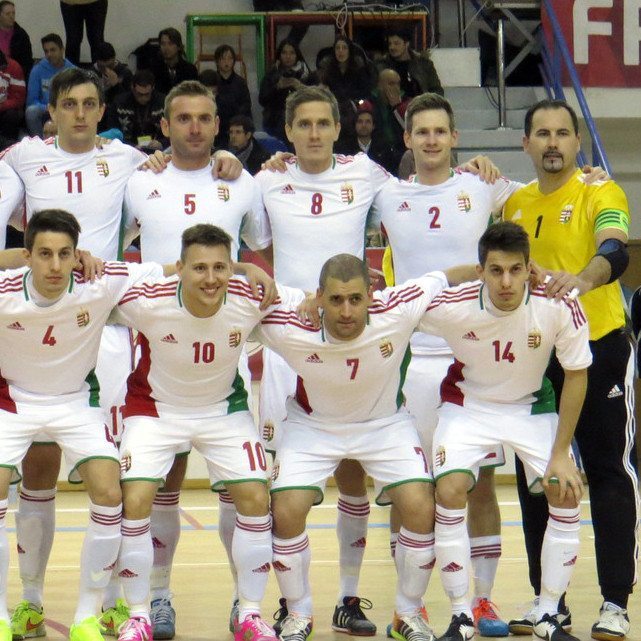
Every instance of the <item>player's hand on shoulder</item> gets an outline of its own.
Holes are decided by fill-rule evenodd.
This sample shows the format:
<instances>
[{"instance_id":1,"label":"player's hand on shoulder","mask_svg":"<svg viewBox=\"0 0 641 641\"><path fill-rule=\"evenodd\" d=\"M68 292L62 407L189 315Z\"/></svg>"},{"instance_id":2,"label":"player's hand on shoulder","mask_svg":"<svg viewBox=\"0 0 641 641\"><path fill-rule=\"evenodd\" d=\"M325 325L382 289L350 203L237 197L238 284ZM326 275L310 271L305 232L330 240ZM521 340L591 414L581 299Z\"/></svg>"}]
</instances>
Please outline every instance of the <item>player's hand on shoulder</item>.
<instances>
[{"instance_id":1,"label":"player's hand on shoulder","mask_svg":"<svg viewBox=\"0 0 641 641\"><path fill-rule=\"evenodd\" d=\"M150 170L155 174L162 173L167 167L171 159L171 155L165 154L161 150L156 150L154 153L148 156L146 161L139 166L137 170L144 171Z\"/></svg>"},{"instance_id":2,"label":"player's hand on shoulder","mask_svg":"<svg viewBox=\"0 0 641 641\"><path fill-rule=\"evenodd\" d=\"M95 147L100 150L101 150L106 146L110 144L111 144L112 140L111 138L107 138L99 135L96 135L95 140Z\"/></svg>"},{"instance_id":3,"label":"player's hand on shoulder","mask_svg":"<svg viewBox=\"0 0 641 641\"><path fill-rule=\"evenodd\" d=\"M577 297L586 293L591 289L589 283L577 275L562 271L552 271L547 274L545 281L546 295L551 299L560 300L567 296L572 299Z\"/></svg>"},{"instance_id":4,"label":"player's hand on shoulder","mask_svg":"<svg viewBox=\"0 0 641 641\"><path fill-rule=\"evenodd\" d=\"M575 463L568 453L557 453L553 450L542 481L543 487L547 490L554 490L555 484L558 488L558 500L562 502L573 497L576 502L579 503L583 494L583 484L580 472Z\"/></svg>"},{"instance_id":5,"label":"player's hand on shoulder","mask_svg":"<svg viewBox=\"0 0 641 641\"><path fill-rule=\"evenodd\" d=\"M261 300L259 308L262 311L266 310L270 305L274 304L278 296L278 292L275 281L260 267L252 263L234 263L234 273L244 275L248 282L252 290L253 295Z\"/></svg>"},{"instance_id":6,"label":"player's hand on shoulder","mask_svg":"<svg viewBox=\"0 0 641 641\"><path fill-rule=\"evenodd\" d=\"M78 261L76 268L82 271L85 279L91 282L101 278L104 272L104 261L101 259L92 255L88 250L78 250Z\"/></svg>"},{"instance_id":7,"label":"player's hand on shoulder","mask_svg":"<svg viewBox=\"0 0 641 641\"><path fill-rule=\"evenodd\" d=\"M260 167L269 171L283 173L286 171L287 166L286 161L295 157L294 153L277 151L266 161Z\"/></svg>"},{"instance_id":8,"label":"player's hand on shoulder","mask_svg":"<svg viewBox=\"0 0 641 641\"><path fill-rule=\"evenodd\" d=\"M460 170L466 172L476 175L484 182L488 184L494 184L501 175L500 169L493 163L489 157L482 155L477 155L459 167Z\"/></svg>"},{"instance_id":9,"label":"player's hand on shoulder","mask_svg":"<svg viewBox=\"0 0 641 641\"><path fill-rule=\"evenodd\" d=\"M600 181L606 181L611 180L611 176L607 172L606 170L599 166L594 167L589 165L585 165L581 168L583 173L583 182L588 185L593 184Z\"/></svg>"},{"instance_id":10,"label":"player's hand on shoulder","mask_svg":"<svg viewBox=\"0 0 641 641\"><path fill-rule=\"evenodd\" d=\"M220 178L220 179L232 181L240 177L243 169L243 165L234 154L225 150L217 150L212 157L212 176L216 179Z\"/></svg>"},{"instance_id":11,"label":"player's hand on shoulder","mask_svg":"<svg viewBox=\"0 0 641 641\"><path fill-rule=\"evenodd\" d=\"M308 293L303 301L298 306L296 309L296 313L301 321L312 324L316 328L320 328L321 324L320 311L318 297L314 294Z\"/></svg>"}]
</instances>

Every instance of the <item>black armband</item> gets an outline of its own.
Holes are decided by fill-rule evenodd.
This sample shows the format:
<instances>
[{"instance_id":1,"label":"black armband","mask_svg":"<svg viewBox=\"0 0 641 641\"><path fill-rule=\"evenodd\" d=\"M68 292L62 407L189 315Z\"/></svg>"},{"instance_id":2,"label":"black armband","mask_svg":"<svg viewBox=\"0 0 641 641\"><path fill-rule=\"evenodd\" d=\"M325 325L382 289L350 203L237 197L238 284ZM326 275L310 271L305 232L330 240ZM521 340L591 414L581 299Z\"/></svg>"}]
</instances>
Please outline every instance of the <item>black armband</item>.
<instances>
[{"instance_id":1,"label":"black armband","mask_svg":"<svg viewBox=\"0 0 641 641\"><path fill-rule=\"evenodd\" d=\"M618 279L625 271L629 263L629 255L627 245L619 239L609 238L602 242L597 251L597 255L604 258L610 263L611 269L610 279L606 282L611 283Z\"/></svg>"}]
</instances>

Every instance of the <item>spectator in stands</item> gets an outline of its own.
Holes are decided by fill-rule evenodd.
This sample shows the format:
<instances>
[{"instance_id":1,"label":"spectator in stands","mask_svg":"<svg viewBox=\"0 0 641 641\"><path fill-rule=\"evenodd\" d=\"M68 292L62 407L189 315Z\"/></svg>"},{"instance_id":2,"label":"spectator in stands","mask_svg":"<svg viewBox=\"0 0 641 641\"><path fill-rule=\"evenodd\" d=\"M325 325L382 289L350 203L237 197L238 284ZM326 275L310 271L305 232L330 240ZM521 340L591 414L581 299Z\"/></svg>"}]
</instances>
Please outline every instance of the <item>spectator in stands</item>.
<instances>
[{"instance_id":1,"label":"spectator in stands","mask_svg":"<svg viewBox=\"0 0 641 641\"><path fill-rule=\"evenodd\" d=\"M29 77L27 88L27 106L25 114L26 125L30 135L43 136L42 124L48 117L49 86L53 76L63 69L76 66L65 58L65 50L60 35L51 33L44 36L41 41L45 57L34 66Z\"/></svg>"},{"instance_id":2,"label":"spectator in stands","mask_svg":"<svg viewBox=\"0 0 641 641\"><path fill-rule=\"evenodd\" d=\"M4 52L0 51L0 144L5 147L18 141L19 131L24 119L24 109L26 97L26 86L21 66L14 60L5 56Z\"/></svg>"},{"instance_id":3,"label":"spectator in stands","mask_svg":"<svg viewBox=\"0 0 641 641\"><path fill-rule=\"evenodd\" d=\"M161 93L166 94L176 85L185 80L196 80L198 76L197 68L186 59L182 37L179 31L171 26L159 32L160 55L153 64L151 69L154 74L156 87Z\"/></svg>"},{"instance_id":4,"label":"spectator in stands","mask_svg":"<svg viewBox=\"0 0 641 641\"><path fill-rule=\"evenodd\" d=\"M204 69L199 75L198 80L210 90L216 99L218 92L218 88L220 80L218 73L212 69Z\"/></svg>"},{"instance_id":5,"label":"spectator in stands","mask_svg":"<svg viewBox=\"0 0 641 641\"><path fill-rule=\"evenodd\" d=\"M229 122L229 129L228 133L229 143L228 148L240 160L244 167L250 174L255 175L261 168L262 163L270 158L270 154L258 143L254 137L255 127L253 121L250 117L242 115L232 116Z\"/></svg>"},{"instance_id":6,"label":"spectator in stands","mask_svg":"<svg viewBox=\"0 0 641 641\"><path fill-rule=\"evenodd\" d=\"M358 153L364 153L377 163L382 164L385 160L385 148L381 143L374 140L373 133L375 128L374 121L374 106L370 100L360 101L357 107L353 133L349 136L342 138L335 144L335 152L347 155L354 155Z\"/></svg>"},{"instance_id":7,"label":"spectator in stands","mask_svg":"<svg viewBox=\"0 0 641 641\"><path fill-rule=\"evenodd\" d=\"M143 69L138 71L132 78L130 90L117 96L112 104L108 106L108 114L105 125L106 129L116 128L121 130L124 142L146 151L160 150L165 148L168 142L162 134L160 122L163 115L165 96L155 89L153 74L148 70Z\"/></svg>"},{"instance_id":8,"label":"spectator in stands","mask_svg":"<svg viewBox=\"0 0 641 641\"><path fill-rule=\"evenodd\" d=\"M431 92L443 95L444 91L433 63L429 56L429 52L416 52L410 48L411 37L409 31L400 28L388 31L387 38L388 52L378 64L379 70L388 68L396 71L401 79L401 88L408 99L426 92Z\"/></svg>"},{"instance_id":9,"label":"spectator in stands","mask_svg":"<svg viewBox=\"0 0 641 641\"><path fill-rule=\"evenodd\" d=\"M61 0L60 5L66 36L66 47L68 59L76 65L80 64L80 51L85 24L91 52L91 62L97 61L97 46L104 41L104 29L108 7L108 0Z\"/></svg>"},{"instance_id":10,"label":"spectator in stands","mask_svg":"<svg viewBox=\"0 0 641 641\"><path fill-rule=\"evenodd\" d=\"M279 43L276 52L276 60L270 71L266 74L261 83L259 95L259 102L263 108L263 127L267 132L283 141L287 140L285 134L285 102L288 95L304 84L314 84L315 77L311 73L297 44L292 41L285 39Z\"/></svg>"},{"instance_id":11,"label":"spectator in stands","mask_svg":"<svg viewBox=\"0 0 641 641\"><path fill-rule=\"evenodd\" d=\"M133 74L127 65L117 60L115 50L112 44L108 42L104 42L97 46L96 53L96 61L94 67L96 71L101 78L104 92L106 105L110 105L118 95L129 90L131 86L131 81Z\"/></svg>"},{"instance_id":12,"label":"spectator in stands","mask_svg":"<svg viewBox=\"0 0 641 641\"><path fill-rule=\"evenodd\" d=\"M234 67L237 57L234 49L228 43L218 46L214 53L214 58L219 78L216 97L217 111L220 120L219 133L216 139L216 146L220 148L226 148L229 140L228 136L230 120L234 115L243 115L251 118L252 112L251 98L246 81L235 72Z\"/></svg>"},{"instance_id":13,"label":"spectator in stands","mask_svg":"<svg viewBox=\"0 0 641 641\"><path fill-rule=\"evenodd\" d=\"M22 68L24 79L26 81L33 66L33 55L31 42L28 33L15 21L15 4L10 0L2 0L0 3L0 50L8 57L16 61Z\"/></svg>"}]
</instances>

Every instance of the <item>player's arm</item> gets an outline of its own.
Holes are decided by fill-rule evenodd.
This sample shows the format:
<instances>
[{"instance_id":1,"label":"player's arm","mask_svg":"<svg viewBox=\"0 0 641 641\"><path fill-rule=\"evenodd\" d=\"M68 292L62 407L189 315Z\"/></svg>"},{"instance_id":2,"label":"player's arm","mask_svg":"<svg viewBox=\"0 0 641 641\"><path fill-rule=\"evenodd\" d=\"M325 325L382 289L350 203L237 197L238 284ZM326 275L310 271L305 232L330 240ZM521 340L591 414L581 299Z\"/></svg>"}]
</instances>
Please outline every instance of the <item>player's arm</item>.
<instances>
[{"instance_id":1,"label":"player's arm","mask_svg":"<svg viewBox=\"0 0 641 641\"><path fill-rule=\"evenodd\" d=\"M478 280L478 273L475 265L469 264L467 265L458 265L450 268L444 271L445 275L450 286L455 286L466 282Z\"/></svg>"},{"instance_id":2,"label":"player's arm","mask_svg":"<svg viewBox=\"0 0 641 641\"><path fill-rule=\"evenodd\" d=\"M482 155L476 155L464 164L459 166L459 170L477 175L484 183L493 184L501 177L501 171L492 161L489 157Z\"/></svg>"},{"instance_id":3,"label":"player's arm","mask_svg":"<svg viewBox=\"0 0 641 641\"><path fill-rule=\"evenodd\" d=\"M85 279L93 282L96 278L100 278L103 273L104 263L101 259L94 256L89 252L85 250L78 250L79 258L75 268L81 270ZM11 249L0 250L0 270L16 269L27 265L27 253L25 248L13 248Z\"/></svg>"},{"instance_id":4,"label":"player's arm","mask_svg":"<svg viewBox=\"0 0 641 641\"><path fill-rule=\"evenodd\" d=\"M265 271L255 264L250 263L234 262L233 266L234 274L245 276L252 290L253 295L262 300L259 309L263 311L269 307L276 299L278 295L275 282ZM262 287L262 292L259 288Z\"/></svg>"},{"instance_id":5,"label":"player's arm","mask_svg":"<svg viewBox=\"0 0 641 641\"><path fill-rule=\"evenodd\" d=\"M241 162L231 153L225 150L218 150L211 156L212 166L212 175L215 179L220 178L226 180L235 180L241 175L243 167ZM165 153L159 150L152 154L139 166L139 170L145 171L149 170L156 174L162 173L166 168L171 159L171 155Z\"/></svg>"},{"instance_id":6,"label":"player's arm","mask_svg":"<svg viewBox=\"0 0 641 641\"><path fill-rule=\"evenodd\" d=\"M581 477L574 460L570 457L569 453L577 422L582 409L587 387L587 368L575 370L564 369L564 380L560 398L558 426L549 461L543 480L544 488L549 489L552 478L558 482L559 494L559 500L562 501L572 495L577 503L581 500L583 489Z\"/></svg>"},{"instance_id":7,"label":"player's arm","mask_svg":"<svg viewBox=\"0 0 641 641\"><path fill-rule=\"evenodd\" d=\"M26 257L22 248L4 249L0 251L0 270L16 269L26 265Z\"/></svg>"}]
</instances>

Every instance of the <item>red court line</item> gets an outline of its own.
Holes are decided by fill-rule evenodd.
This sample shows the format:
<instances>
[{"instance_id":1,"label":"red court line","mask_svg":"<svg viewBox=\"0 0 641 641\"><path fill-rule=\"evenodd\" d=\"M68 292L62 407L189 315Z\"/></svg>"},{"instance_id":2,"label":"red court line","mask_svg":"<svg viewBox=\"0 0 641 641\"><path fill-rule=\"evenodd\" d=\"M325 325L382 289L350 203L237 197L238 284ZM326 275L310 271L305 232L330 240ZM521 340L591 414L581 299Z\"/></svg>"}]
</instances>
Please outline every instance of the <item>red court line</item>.
<instances>
[{"instance_id":1,"label":"red court line","mask_svg":"<svg viewBox=\"0 0 641 641\"><path fill-rule=\"evenodd\" d=\"M179 510L184 519L196 530L203 530L204 528L202 524L194 517L192 516L181 507Z\"/></svg>"},{"instance_id":2,"label":"red court line","mask_svg":"<svg viewBox=\"0 0 641 641\"><path fill-rule=\"evenodd\" d=\"M63 637L68 638L69 634L69 628L60 623L48 618L45 618L45 625L60 633Z\"/></svg>"}]
</instances>

